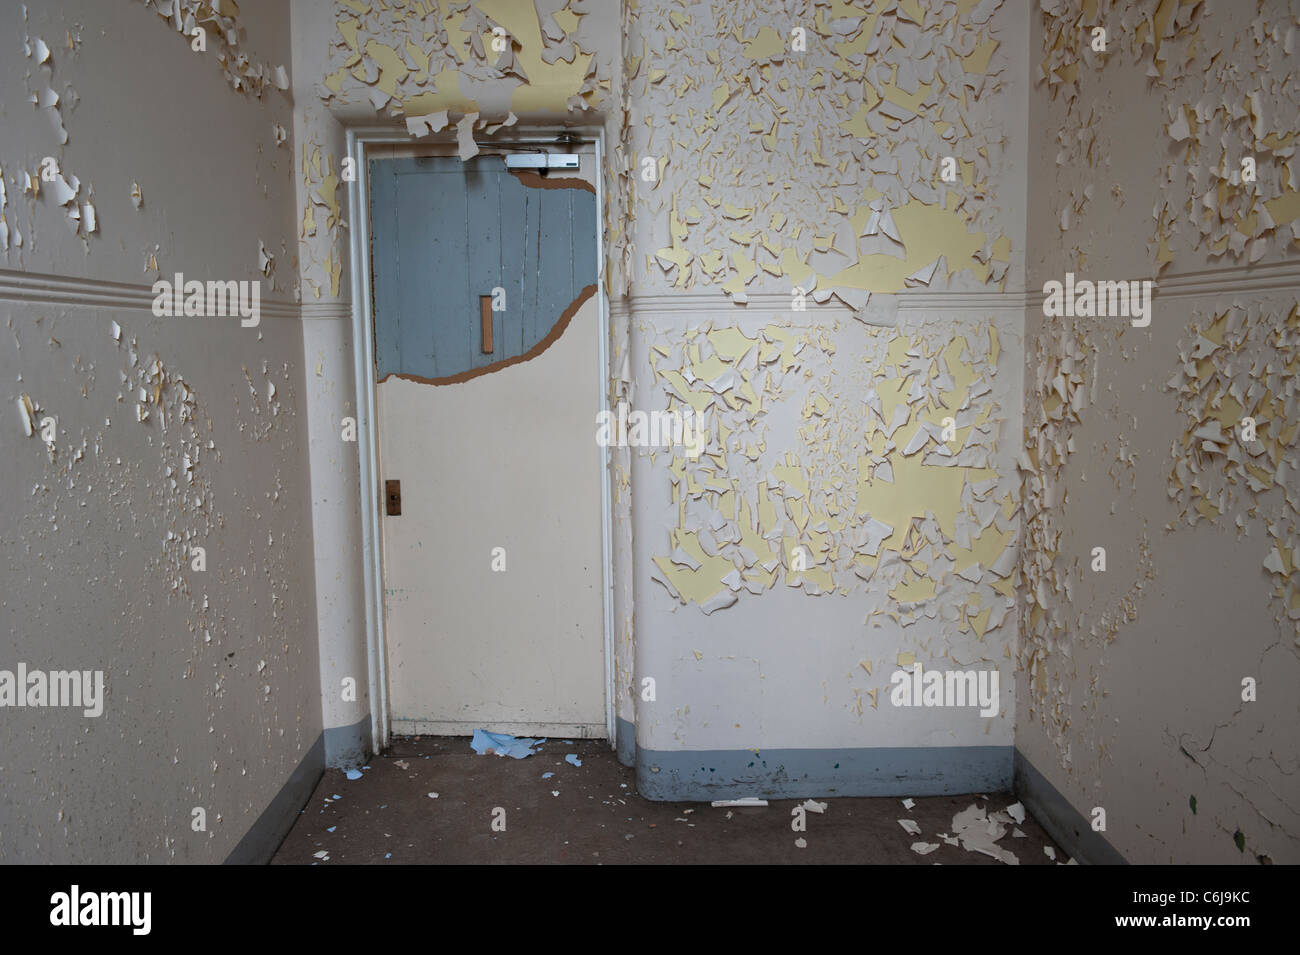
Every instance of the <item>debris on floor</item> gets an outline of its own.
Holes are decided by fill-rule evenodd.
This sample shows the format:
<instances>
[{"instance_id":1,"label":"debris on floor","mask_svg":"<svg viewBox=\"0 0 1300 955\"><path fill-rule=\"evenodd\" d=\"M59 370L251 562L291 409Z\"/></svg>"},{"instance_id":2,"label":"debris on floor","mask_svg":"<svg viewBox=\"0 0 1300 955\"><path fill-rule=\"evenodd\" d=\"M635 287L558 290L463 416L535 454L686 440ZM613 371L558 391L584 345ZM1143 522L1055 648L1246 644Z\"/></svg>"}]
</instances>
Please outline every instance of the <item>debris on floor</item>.
<instances>
[{"instance_id":1,"label":"debris on floor","mask_svg":"<svg viewBox=\"0 0 1300 955\"><path fill-rule=\"evenodd\" d=\"M749 797L698 802L648 800L638 790L635 771L619 763L612 749L576 739L573 747L539 748L528 738L519 747L541 757L541 764L522 765L514 759L481 760L479 749L507 754L516 737L483 732L478 749L467 747L470 738L396 738L387 758L359 767L366 784L348 789L346 769L327 769L300 819L277 854L276 862L308 865L530 863L660 864L785 862L800 864L871 863L964 865L1003 864L1017 854L1021 865L1060 865L1068 858L1011 792L952 796L849 798L831 798ZM482 808L497 805L520 807L512 816L509 836L487 831ZM579 757L583 772L566 774L566 752Z\"/></svg>"},{"instance_id":2,"label":"debris on floor","mask_svg":"<svg viewBox=\"0 0 1300 955\"><path fill-rule=\"evenodd\" d=\"M1013 818L1007 811L996 811L991 814L973 802L968 808L955 815L952 824L953 834L967 851L982 853L1010 865L1019 865L1019 858L1012 852L996 844L1007 832ZM1018 811L1023 815L1023 808L1017 802Z\"/></svg>"},{"instance_id":3,"label":"debris on floor","mask_svg":"<svg viewBox=\"0 0 1300 955\"><path fill-rule=\"evenodd\" d=\"M471 748L480 755L493 754L521 759L535 754L534 748L546 742L546 738L539 739L531 738L518 738L508 734L491 733L481 729L476 729L471 742Z\"/></svg>"},{"instance_id":4,"label":"debris on floor","mask_svg":"<svg viewBox=\"0 0 1300 955\"><path fill-rule=\"evenodd\" d=\"M582 760L575 754L570 753L565 756L565 762L566 762L576 767L582 767Z\"/></svg>"}]
</instances>

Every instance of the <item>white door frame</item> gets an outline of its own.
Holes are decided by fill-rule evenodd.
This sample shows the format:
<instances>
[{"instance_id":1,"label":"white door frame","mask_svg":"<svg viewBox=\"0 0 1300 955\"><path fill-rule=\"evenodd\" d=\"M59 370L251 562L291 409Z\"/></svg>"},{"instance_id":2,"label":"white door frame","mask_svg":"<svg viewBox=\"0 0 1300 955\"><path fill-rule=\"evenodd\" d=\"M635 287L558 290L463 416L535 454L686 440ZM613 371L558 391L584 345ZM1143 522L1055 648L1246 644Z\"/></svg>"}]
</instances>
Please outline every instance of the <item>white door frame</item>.
<instances>
[{"instance_id":1,"label":"white door frame","mask_svg":"<svg viewBox=\"0 0 1300 955\"><path fill-rule=\"evenodd\" d=\"M443 145L443 140L414 140L401 130L379 126L353 126L346 129L346 155L353 160L356 176L348 185L353 350L362 518L362 555L365 589L365 620L372 738L377 751L386 749L390 741L391 719L388 691L387 652L382 595L382 543L376 400L368 203L368 170L365 153L367 145ZM604 265L604 130L598 127L527 127L503 130L482 146L489 151L492 143L554 145L561 131L576 135L577 143L594 145L596 170L597 270L599 321L599 411L609 412L609 314ZM603 636L605 671L604 701L607 736L611 749L615 744L612 542L611 457L608 449L596 446L600 466Z\"/></svg>"}]
</instances>

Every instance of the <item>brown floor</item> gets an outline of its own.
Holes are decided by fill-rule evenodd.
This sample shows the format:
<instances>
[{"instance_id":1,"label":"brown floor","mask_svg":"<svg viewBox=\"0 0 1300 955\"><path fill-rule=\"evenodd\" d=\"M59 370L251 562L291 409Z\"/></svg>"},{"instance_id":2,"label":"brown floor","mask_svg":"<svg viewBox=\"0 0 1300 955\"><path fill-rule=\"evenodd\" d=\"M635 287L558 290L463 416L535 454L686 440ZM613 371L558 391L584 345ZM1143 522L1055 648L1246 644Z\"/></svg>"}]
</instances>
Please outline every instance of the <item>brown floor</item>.
<instances>
[{"instance_id":1,"label":"brown floor","mask_svg":"<svg viewBox=\"0 0 1300 955\"><path fill-rule=\"evenodd\" d=\"M707 803L654 803L636 795L634 771L620 765L606 742L550 739L537 754L520 760L473 753L467 737L395 738L389 754L374 757L359 780L348 780L341 770L327 769L308 804L272 860L272 864L689 863L777 863L1004 864L988 856L945 843L938 834L951 832L954 814L976 803L992 813L1016 801L1007 793L917 798L909 811L898 798L827 798L825 813L807 813L807 832L791 831L791 809L803 800L774 800L765 808L713 808ZM1022 864L1052 864L1043 847L1054 847L1058 863L1068 859L1031 816L1026 816L1019 839L1009 830L997 845L1014 853ZM506 831L492 831L493 808L505 808ZM940 845L924 857L909 848L917 840ZM897 822L909 818L921 826L921 835L909 835ZM577 753L581 768L564 762L567 753Z\"/></svg>"}]
</instances>

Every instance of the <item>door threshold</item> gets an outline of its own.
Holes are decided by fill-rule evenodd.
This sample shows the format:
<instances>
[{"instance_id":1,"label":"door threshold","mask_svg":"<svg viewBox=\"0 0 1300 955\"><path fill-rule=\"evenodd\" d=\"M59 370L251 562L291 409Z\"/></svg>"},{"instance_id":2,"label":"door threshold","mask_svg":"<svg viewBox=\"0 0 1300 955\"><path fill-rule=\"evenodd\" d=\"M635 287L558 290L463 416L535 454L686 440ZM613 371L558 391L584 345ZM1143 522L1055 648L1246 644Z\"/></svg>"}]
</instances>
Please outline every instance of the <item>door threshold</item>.
<instances>
[{"instance_id":1,"label":"door threshold","mask_svg":"<svg viewBox=\"0 0 1300 955\"><path fill-rule=\"evenodd\" d=\"M391 724L391 733L396 736L459 736L470 737L478 729L517 736L574 739L608 739L605 723L476 722L416 720L394 718Z\"/></svg>"}]
</instances>

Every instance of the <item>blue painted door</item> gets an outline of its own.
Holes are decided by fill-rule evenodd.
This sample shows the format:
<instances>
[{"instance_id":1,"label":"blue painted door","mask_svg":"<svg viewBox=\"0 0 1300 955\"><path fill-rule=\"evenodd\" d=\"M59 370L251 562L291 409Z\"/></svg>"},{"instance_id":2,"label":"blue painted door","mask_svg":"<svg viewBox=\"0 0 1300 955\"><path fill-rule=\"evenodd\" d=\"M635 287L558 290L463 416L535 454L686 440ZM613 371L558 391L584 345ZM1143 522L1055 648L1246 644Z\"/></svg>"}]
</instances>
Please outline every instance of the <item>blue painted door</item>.
<instances>
[{"instance_id":1,"label":"blue painted door","mask_svg":"<svg viewBox=\"0 0 1300 955\"><path fill-rule=\"evenodd\" d=\"M547 180L508 173L500 157L375 159L370 162L370 225L381 481L401 481L401 514L382 518L384 601L392 729L397 734L469 735L478 728L528 735L599 737L606 735L600 506L601 452L594 423L602 386L598 352L595 156L584 155L579 177Z\"/></svg>"},{"instance_id":2,"label":"blue painted door","mask_svg":"<svg viewBox=\"0 0 1300 955\"><path fill-rule=\"evenodd\" d=\"M438 382L525 355L545 338L568 305L596 279L596 215L594 191L574 185L550 188L525 182L575 182L512 174L498 156L464 163L455 157L411 157L371 160L369 168L372 195L371 224L377 379L397 375ZM484 352L480 313L482 297L493 298L491 352Z\"/></svg>"}]
</instances>

